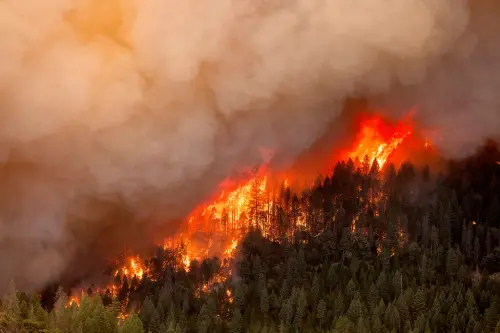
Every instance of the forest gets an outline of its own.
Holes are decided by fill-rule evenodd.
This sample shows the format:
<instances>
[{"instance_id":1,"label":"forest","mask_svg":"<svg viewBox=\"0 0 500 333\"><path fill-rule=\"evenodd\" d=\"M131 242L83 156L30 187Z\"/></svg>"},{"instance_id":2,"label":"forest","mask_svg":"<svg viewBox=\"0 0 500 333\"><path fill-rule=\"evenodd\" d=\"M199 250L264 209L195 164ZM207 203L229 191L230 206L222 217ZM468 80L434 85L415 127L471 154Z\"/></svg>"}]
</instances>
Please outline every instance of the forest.
<instances>
[{"instance_id":1,"label":"forest","mask_svg":"<svg viewBox=\"0 0 500 333\"><path fill-rule=\"evenodd\" d=\"M273 333L317 332L354 333L500 332L500 153L496 145L489 143L474 156L466 160L449 162L445 171L435 173L428 167L418 167L409 162L397 166L387 163L381 171L377 162L348 160L336 164L330 174L319 177L313 186L297 194L283 186L273 210L263 213L253 204L248 207L249 228L231 258L222 260L216 257L191 261L187 268L178 263L183 248L170 249L158 248L155 255L144 262L149 271L140 278L117 275L114 280L120 290L98 293L90 288L78 304L68 302L68 294L56 285L41 294L29 295L16 289L14 281L0 303L0 333L169 333L188 332Z\"/></svg>"}]
</instances>

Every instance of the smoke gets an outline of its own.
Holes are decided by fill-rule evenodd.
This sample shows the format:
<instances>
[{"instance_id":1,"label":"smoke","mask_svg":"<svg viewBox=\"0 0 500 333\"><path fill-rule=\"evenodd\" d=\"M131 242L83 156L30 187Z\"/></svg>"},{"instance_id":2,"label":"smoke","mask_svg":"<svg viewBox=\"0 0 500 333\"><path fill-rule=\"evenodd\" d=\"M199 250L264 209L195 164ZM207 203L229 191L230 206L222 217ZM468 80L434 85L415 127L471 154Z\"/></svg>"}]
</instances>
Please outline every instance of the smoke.
<instances>
[{"instance_id":1,"label":"smoke","mask_svg":"<svg viewBox=\"0 0 500 333\"><path fill-rule=\"evenodd\" d=\"M395 86L416 85L450 52L454 52L469 24L470 5L463 0L220 0L216 1L132 0L27 0L23 1L5 0L0 2L0 152L2 185L0 191L0 289L12 278L23 289L34 290L94 260L97 254L110 253L132 240L136 246L146 243L145 236L161 228L173 231L178 221L224 177L236 170L260 161L259 149L264 147L280 153L281 158L291 159L312 145L340 115L344 98L384 93ZM456 119L467 126L469 114L465 111L459 116L451 110L441 118ZM492 131L499 120L484 116ZM471 68L470 75L481 75ZM477 90L476 98L485 97Z\"/></svg>"},{"instance_id":2,"label":"smoke","mask_svg":"<svg viewBox=\"0 0 500 333\"><path fill-rule=\"evenodd\" d=\"M426 79L417 84L394 89L381 98L383 105L389 105L388 110L402 110L414 105L418 106L415 117L433 144L445 157L462 158L472 155L487 139L500 139L500 99L498 92L500 85L500 35L496 32L500 31L500 5L499 1L481 0L470 0L469 23L467 30L447 55L431 66Z\"/></svg>"}]
</instances>

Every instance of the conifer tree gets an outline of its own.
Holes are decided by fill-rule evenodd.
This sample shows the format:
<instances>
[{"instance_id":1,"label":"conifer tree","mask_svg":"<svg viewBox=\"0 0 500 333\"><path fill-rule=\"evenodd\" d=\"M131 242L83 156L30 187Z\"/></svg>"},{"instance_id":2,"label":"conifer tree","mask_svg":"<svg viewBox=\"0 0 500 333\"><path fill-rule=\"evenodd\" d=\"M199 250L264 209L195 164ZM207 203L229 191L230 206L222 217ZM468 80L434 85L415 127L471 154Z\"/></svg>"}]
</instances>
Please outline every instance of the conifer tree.
<instances>
[{"instance_id":1,"label":"conifer tree","mask_svg":"<svg viewBox=\"0 0 500 333\"><path fill-rule=\"evenodd\" d=\"M140 319L136 314L133 314L128 317L120 327L119 329L119 333L144 333L143 325L141 320Z\"/></svg>"},{"instance_id":2,"label":"conifer tree","mask_svg":"<svg viewBox=\"0 0 500 333\"><path fill-rule=\"evenodd\" d=\"M242 283L240 282L239 281L236 285L235 291L234 302L235 306L239 308L239 309L243 309L244 308L245 300L245 295L243 289Z\"/></svg>"},{"instance_id":3,"label":"conifer tree","mask_svg":"<svg viewBox=\"0 0 500 333\"><path fill-rule=\"evenodd\" d=\"M317 304L317 302L319 298L320 287L319 284L319 279L317 275L315 275L313 281L311 288L311 296L312 304Z\"/></svg>"},{"instance_id":4,"label":"conifer tree","mask_svg":"<svg viewBox=\"0 0 500 333\"><path fill-rule=\"evenodd\" d=\"M322 299L318 302L316 317L318 320L320 324L320 330L321 330L323 323L326 317L326 304L324 300Z\"/></svg>"},{"instance_id":5,"label":"conifer tree","mask_svg":"<svg viewBox=\"0 0 500 333\"><path fill-rule=\"evenodd\" d=\"M268 316L266 315L268 314L270 305L269 304L269 298L267 290L268 289L264 286L263 286L261 291L260 304L261 311L264 316Z\"/></svg>"},{"instance_id":6,"label":"conifer tree","mask_svg":"<svg viewBox=\"0 0 500 333\"><path fill-rule=\"evenodd\" d=\"M243 321L242 316L240 311L237 307L233 312L229 327L229 332L232 333L242 333L244 332L243 325Z\"/></svg>"},{"instance_id":7,"label":"conifer tree","mask_svg":"<svg viewBox=\"0 0 500 333\"><path fill-rule=\"evenodd\" d=\"M456 252L454 248L452 248L448 249L446 264L446 269L447 273L450 278L455 278L458 272L458 266L459 266L457 253Z\"/></svg>"},{"instance_id":8,"label":"conifer tree","mask_svg":"<svg viewBox=\"0 0 500 333\"><path fill-rule=\"evenodd\" d=\"M426 303L425 296L424 292L422 288L419 288L415 294L412 301L411 307L412 317L415 319L419 317L425 309L426 307Z\"/></svg>"}]
</instances>

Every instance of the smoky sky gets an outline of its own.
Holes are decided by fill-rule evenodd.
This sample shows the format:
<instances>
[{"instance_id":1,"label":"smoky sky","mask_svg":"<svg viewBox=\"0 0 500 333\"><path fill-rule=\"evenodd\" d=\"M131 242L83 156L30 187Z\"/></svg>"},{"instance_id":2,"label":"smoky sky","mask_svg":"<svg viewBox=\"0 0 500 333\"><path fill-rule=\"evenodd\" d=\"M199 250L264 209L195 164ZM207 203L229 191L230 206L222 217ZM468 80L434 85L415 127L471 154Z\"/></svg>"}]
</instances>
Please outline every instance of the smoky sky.
<instances>
[{"instance_id":1,"label":"smoky sky","mask_svg":"<svg viewBox=\"0 0 500 333\"><path fill-rule=\"evenodd\" d=\"M112 254L127 243L139 248L152 242L150 235L157 231L174 233L183 217L224 178L246 166L262 163L262 148L274 151L282 163L304 152L336 122L341 122L345 98L380 96L403 105L420 102L420 126L438 131L437 144L450 156L460 151L457 126L469 130L467 144L479 144L485 135L497 132L498 119L495 72L499 67L496 39L498 6L489 8L494 1L434 0L217 0L143 0L71 0L23 1L5 0L0 3L0 143L0 266L0 290L11 278L24 290L35 290L98 257ZM452 100L455 94L468 102ZM476 107L483 111L473 117ZM396 118L399 111L387 112Z\"/></svg>"}]
</instances>

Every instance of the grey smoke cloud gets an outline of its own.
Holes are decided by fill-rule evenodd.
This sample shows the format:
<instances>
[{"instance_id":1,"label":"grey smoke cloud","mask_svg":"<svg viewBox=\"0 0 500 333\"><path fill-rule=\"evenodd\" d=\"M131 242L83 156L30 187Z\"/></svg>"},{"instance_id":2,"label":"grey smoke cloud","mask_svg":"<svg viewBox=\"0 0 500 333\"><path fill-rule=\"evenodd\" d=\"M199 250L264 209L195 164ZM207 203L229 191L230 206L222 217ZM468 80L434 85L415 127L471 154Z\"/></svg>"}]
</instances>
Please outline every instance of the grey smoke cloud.
<instances>
[{"instance_id":1,"label":"grey smoke cloud","mask_svg":"<svg viewBox=\"0 0 500 333\"><path fill-rule=\"evenodd\" d=\"M234 171L260 161L260 148L269 148L290 159L307 149L341 113L344 98L384 93L396 85L411 85L422 81L443 56L455 50L455 45L469 25L470 4L462 0L267 0L176 1L172 0L46 0L4 1L0 2L0 153L3 165L0 195L0 290L12 277L25 290L34 290L59 277L68 266L110 248L116 248L133 239L138 243L150 241L144 236L159 228L174 228L169 222L182 218L223 178ZM116 207L123 207L127 214L119 214Z\"/></svg>"},{"instance_id":2,"label":"grey smoke cloud","mask_svg":"<svg viewBox=\"0 0 500 333\"><path fill-rule=\"evenodd\" d=\"M472 154L488 139L500 139L500 97L497 92L500 87L500 37L497 32L500 28L500 2L485 0L470 1L469 26L450 52L429 68L426 78L417 84L392 90L382 98L384 104L389 106L389 110L404 110L416 104L417 110L415 117L435 147L445 156L455 158L463 158Z\"/></svg>"}]
</instances>

